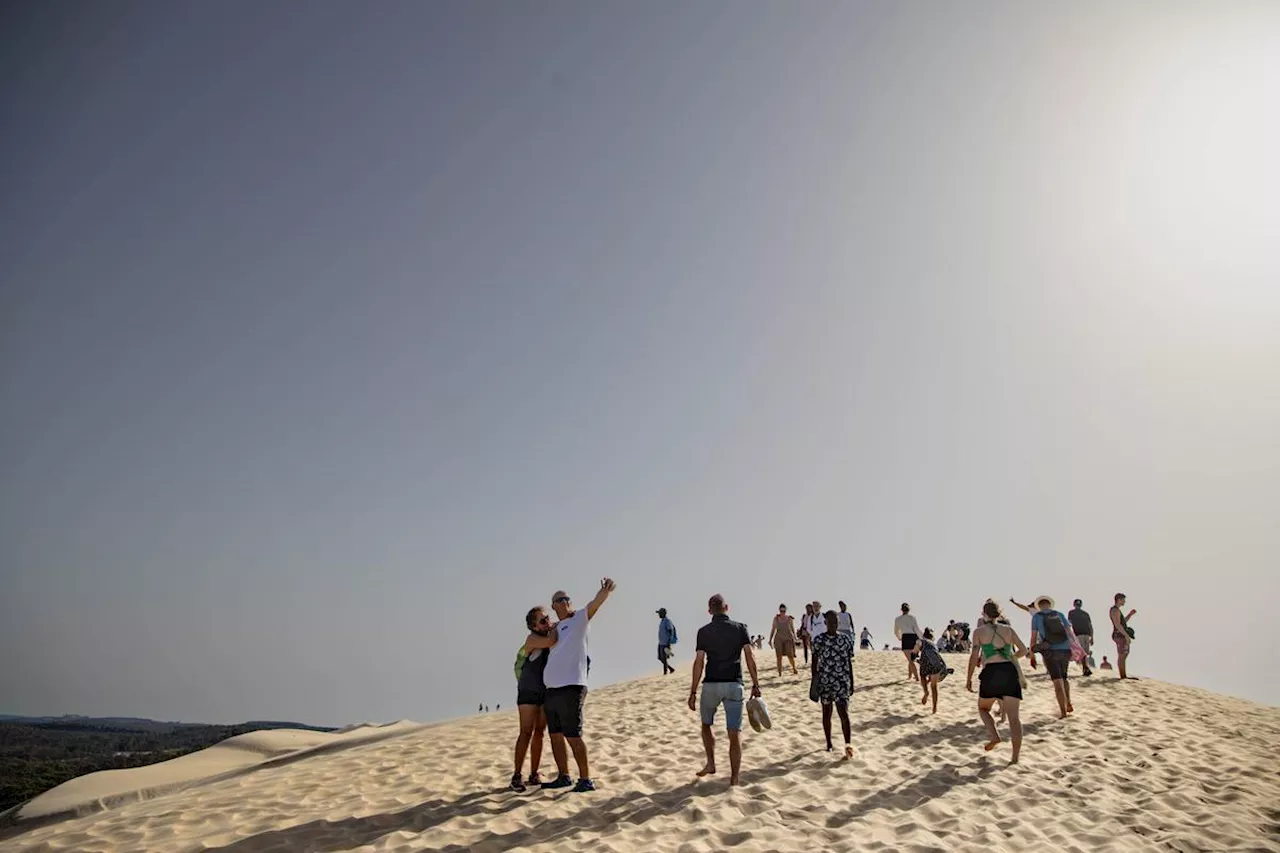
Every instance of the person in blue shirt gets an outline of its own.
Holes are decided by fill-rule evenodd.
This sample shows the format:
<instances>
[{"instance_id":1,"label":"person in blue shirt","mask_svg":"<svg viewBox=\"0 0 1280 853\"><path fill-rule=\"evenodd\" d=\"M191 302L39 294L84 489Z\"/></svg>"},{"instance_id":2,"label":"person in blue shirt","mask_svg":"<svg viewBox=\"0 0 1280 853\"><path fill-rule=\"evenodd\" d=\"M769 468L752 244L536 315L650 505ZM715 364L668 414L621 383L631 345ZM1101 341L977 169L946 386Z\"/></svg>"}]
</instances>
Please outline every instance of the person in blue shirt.
<instances>
[{"instance_id":1,"label":"person in blue shirt","mask_svg":"<svg viewBox=\"0 0 1280 853\"><path fill-rule=\"evenodd\" d=\"M1034 602L1037 609L1032 618L1030 645L1032 649L1041 653L1053 684L1060 711L1060 718L1064 719L1074 710L1071 702L1068 672L1071 656L1072 629L1066 616L1054 608L1054 600L1051 596L1043 595L1036 598Z\"/></svg>"},{"instance_id":2,"label":"person in blue shirt","mask_svg":"<svg viewBox=\"0 0 1280 853\"><path fill-rule=\"evenodd\" d=\"M667 616L667 609L659 608L656 612L660 618L658 630L658 659L662 663L664 676L672 673L676 670L668 663L672 653L671 646L677 642L677 633L674 624Z\"/></svg>"}]
</instances>

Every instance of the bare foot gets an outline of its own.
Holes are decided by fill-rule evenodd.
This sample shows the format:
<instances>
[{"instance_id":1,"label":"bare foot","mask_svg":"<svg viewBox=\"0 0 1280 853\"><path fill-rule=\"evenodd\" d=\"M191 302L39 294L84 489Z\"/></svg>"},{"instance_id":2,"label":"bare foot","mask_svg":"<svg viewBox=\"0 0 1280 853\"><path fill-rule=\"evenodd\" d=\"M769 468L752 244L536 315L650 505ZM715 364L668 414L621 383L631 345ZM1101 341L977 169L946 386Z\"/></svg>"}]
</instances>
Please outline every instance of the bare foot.
<instances>
[{"instance_id":1,"label":"bare foot","mask_svg":"<svg viewBox=\"0 0 1280 853\"><path fill-rule=\"evenodd\" d=\"M710 775L714 775L717 771L715 765L709 763L701 770L697 772L696 777L702 777Z\"/></svg>"},{"instance_id":2,"label":"bare foot","mask_svg":"<svg viewBox=\"0 0 1280 853\"><path fill-rule=\"evenodd\" d=\"M922 698L921 703L922 705L926 705L928 702L928 697L926 694L926 696Z\"/></svg>"},{"instance_id":3,"label":"bare foot","mask_svg":"<svg viewBox=\"0 0 1280 853\"><path fill-rule=\"evenodd\" d=\"M732 776L730 780L730 787L737 787L741 785L741 779L737 776Z\"/></svg>"},{"instance_id":4,"label":"bare foot","mask_svg":"<svg viewBox=\"0 0 1280 853\"><path fill-rule=\"evenodd\" d=\"M996 748L1002 741L997 737L996 739L989 742L984 746L984 750L989 752Z\"/></svg>"},{"instance_id":5,"label":"bare foot","mask_svg":"<svg viewBox=\"0 0 1280 853\"><path fill-rule=\"evenodd\" d=\"M1074 708L1072 704L1068 703L1067 708L1067 713L1069 714L1074 712Z\"/></svg>"},{"instance_id":6,"label":"bare foot","mask_svg":"<svg viewBox=\"0 0 1280 853\"><path fill-rule=\"evenodd\" d=\"M847 761L851 759L854 753L853 749L850 745L846 745L843 760Z\"/></svg>"},{"instance_id":7,"label":"bare foot","mask_svg":"<svg viewBox=\"0 0 1280 853\"><path fill-rule=\"evenodd\" d=\"M1019 762L1017 757L1013 757L1009 762L1010 766L1018 764Z\"/></svg>"}]
</instances>

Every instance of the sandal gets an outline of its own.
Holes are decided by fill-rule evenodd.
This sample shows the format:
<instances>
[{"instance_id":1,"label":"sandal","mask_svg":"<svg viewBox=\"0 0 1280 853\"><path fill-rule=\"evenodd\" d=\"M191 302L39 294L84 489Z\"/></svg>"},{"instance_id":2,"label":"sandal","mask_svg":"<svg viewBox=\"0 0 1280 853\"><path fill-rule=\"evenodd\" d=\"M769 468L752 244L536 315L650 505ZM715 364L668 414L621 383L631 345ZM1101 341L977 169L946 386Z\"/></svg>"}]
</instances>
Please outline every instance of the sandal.
<instances>
[{"instance_id":1,"label":"sandal","mask_svg":"<svg viewBox=\"0 0 1280 853\"><path fill-rule=\"evenodd\" d=\"M510 790L517 792L525 792L527 789L523 783L521 773L514 773L509 786Z\"/></svg>"},{"instance_id":2,"label":"sandal","mask_svg":"<svg viewBox=\"0 0 1280 853\"><path fill-rule=\"evenodd\" d=\"M527 781L529 785L541 785L542 781L540 774L537 770L528 775Z\"/></svg>"}]
</instances>

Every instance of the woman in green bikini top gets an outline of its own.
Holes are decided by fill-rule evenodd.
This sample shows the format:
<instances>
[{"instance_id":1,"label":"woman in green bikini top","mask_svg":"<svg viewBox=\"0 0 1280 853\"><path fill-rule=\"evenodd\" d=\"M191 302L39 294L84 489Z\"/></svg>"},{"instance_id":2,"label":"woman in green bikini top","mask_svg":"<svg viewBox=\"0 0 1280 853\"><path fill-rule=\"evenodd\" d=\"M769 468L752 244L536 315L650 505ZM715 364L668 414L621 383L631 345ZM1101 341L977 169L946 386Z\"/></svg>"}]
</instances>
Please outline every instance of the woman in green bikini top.
<instances>
[{"instance_id":1,"label":"woman in green bikini top","mask_svg":"<svg viewBox=\"0 0 1280 853\"><path fill-rule=\"evenodd\" d=\"M1012 745L1012 763L1018 763L1023 734L1019 708L1022 697L1022 676L1016 660L1027 653L1026 646L1013 628L1004 621L998 605L989 599L983 606L983 616L973 634L973 648L969 660L966 690L973 691L973 674L980 661L982 665L979 693L978 712L990 738L984 749L989 752L1002 743L992 712L995 703L999 702L1007 719Z\"/></svg>"}]
</instances>

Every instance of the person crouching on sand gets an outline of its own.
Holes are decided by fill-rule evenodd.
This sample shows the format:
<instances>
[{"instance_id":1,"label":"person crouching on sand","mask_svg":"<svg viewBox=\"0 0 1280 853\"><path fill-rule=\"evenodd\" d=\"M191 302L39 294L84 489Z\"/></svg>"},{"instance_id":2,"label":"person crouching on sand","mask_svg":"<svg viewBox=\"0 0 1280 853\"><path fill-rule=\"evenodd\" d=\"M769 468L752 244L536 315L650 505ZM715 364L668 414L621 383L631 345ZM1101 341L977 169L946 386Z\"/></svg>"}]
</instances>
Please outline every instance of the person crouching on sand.
<instances>
[{"instance_id":1,"label":"person crouching on sand","mask_svg":"<svg viewBox=\"0 0 1280 853\"><path fill-rule=\"evenodd\" d=\"M999 606L989 599L982 610L988 621L980 625L973 631L973 649L969 658L966 689L973 692L973 672L981 662L981 666L978 712L990 738L984 749L991 751L1002 742L990 710L998 700L1008 720L1012 744L1012 763L1018 763L1023 734L1019 708L1022 695L1021 679L1016 660L1027 653L1027 648L1012 627L997 621L1003 618Z\"/></svg>"},{"instance_id":2,"label":"person crouching on sand","mask_svg":"<svg viewBox=\"0 0 1280 853\"><path fill-rule=\"evenodd\" d=\"M832 713L833 705L840 717L845 746L843 759L847 760L853 756L851 742L851 725L848 713L848 702L853 690L852 658L855 652L853 634L839 632L839 618L835 610L825 613L826 630L813 638L813 659L811 670L816 695L822 706L822 719L827 751L832 751Z\"/></svg>"},{"instance_id":3,"label":"person crouching on sand","mask_svg":"<svg viewBox=\"0 0 1280 853\"><path fill-rule=\"evenodd\" d=\"M917 644L916 649L919 655L919 673L924 693L921 704L927 704L932 694L932 711L936 715L938 704L938 686L945 677L953 672L946 664L934 642L934 633L931 628L926 628Z\"/></svg>"},{"instance_id":4,"label":"person crouching on sand","mask_svg":"<svg viewBox=\"0 0 1280 853\"><path fill-rule=\"evenodd\" d=\"M551 647L555 645L556 634L543 607L533 607L526 615L526 625L530 632L521 650L521 659L517 666L517 702L520 730L515 749L515 767L510 786L511 790L522 792L527 789L522 774L526 751L530 753L530 771L527 781L529 785L541 785L539 769L545 731L547 723L544 711L545 689L543 674Z\"/></svg>"}]
</instances>

